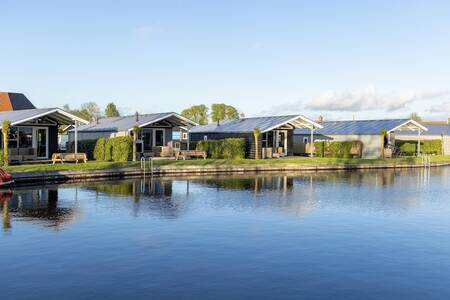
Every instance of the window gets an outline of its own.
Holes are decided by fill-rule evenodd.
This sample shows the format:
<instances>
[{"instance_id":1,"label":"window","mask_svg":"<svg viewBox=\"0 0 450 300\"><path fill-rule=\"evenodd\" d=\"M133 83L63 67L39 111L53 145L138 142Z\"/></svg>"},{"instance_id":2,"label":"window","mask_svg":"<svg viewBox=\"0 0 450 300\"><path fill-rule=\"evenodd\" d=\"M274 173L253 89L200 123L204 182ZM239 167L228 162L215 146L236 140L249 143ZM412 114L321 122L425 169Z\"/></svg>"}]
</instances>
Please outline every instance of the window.
<instances>
[{"instance_id":1,"label":"window","mask_svg":"<svg viewBox=\"0 0 450 300\"><path fill-rule=\"evenodd\" d=\"M18 135L19 143L19 148L32 148L33 132L32 128L30 127L20 127L19 130L19 137Z\"/></svg>"},{"instance_id":2,"label":"window","mask_svg":"<svg viewBox=\"0 0 450 300\"><path fill-rule=\"evenodd\" d=\"M144 129L142 131L141 137L143 141L143 146L145 151L151 151L152 149L152 138L153 140L152 130Z\"/></svg>"},{"instance_id":3,"label":"window","mask_svg":"<svg viewBox=\"0 0 450 300\"><path fill-rule=\"evenodd\" d=\"M205 135L203 138L204 141L207 141L208 139L209 138Z\"/></svg>"},{"instance_id":4,"label":"window","mask_svg":"<svg viewBox=\"0 0 450 300\"><path fill-rule=\"evenodd\" d=\"M164 146L165 142L165 140L164 133L165 133L164 129L155 129L154 132L154 146Z\"/></svg>"},{"instance_id":5,"label":"window","mask_svg":"<svg viewBox=\"0 0 450 300\"><path fill-rule=\"evenodd\" d=\"M180 132L178 131L173 131L172 134L172 140L180 140Z\"/></svg>"},{"instance_id":6,"label":"window","mask_svg":"<svg viewBox=\"0 0 450 300\"><path fill-rule=\"evenodd\" d=\"M11 148L17 148L18 144L18 132L17 127L11 127L9 132L8 139L8 147Z\"/></svg>"}]
</instances>

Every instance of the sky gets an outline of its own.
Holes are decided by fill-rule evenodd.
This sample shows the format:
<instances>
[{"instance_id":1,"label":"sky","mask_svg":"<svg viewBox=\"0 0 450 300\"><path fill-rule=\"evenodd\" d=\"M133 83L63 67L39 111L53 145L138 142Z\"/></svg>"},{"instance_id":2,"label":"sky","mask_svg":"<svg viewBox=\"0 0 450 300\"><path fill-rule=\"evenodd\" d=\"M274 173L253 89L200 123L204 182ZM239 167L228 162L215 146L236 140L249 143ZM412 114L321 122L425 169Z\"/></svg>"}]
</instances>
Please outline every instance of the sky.
<instances>
[{"instance_id":1,"label":"sky","mask_svg":"<svg viewBox=\"0 0 450 300\"><path fill-rule=\"evenodd\" d=\"M65 104L75 107L92 100L102 106L113 100L124 114L179 111L194 104L228 103L247 116L301 114L314 119L321 114L326 119L405 118L413 111L429 120L447 119L450 115L450 1L262 1L213 1L92 1L0 0L0 91L22 92L38 107L61 107Z\"/></svg>"}]
</instances>

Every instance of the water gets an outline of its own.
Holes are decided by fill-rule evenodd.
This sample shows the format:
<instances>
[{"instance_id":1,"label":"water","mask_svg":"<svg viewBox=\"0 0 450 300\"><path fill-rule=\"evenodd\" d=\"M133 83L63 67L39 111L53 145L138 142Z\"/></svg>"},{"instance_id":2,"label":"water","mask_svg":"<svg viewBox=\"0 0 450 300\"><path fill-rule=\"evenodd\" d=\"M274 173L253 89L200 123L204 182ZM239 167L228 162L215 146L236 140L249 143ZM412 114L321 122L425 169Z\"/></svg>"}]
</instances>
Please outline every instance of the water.
<instances>
[{"instance_id":1,"label":"water","mask_svg":"<svg viewBox=\"0 0 450 300\"><path fill-rule=\"evenodd\" d=\"M1 234L0 277L1 299L300 299L450 299L450 293L450 168L426 170L314 173L306 174L226 176L218 177L115 181L84 184L18 188L11 193L3 192L3 230Z\"/></svg>"}]
</instances>

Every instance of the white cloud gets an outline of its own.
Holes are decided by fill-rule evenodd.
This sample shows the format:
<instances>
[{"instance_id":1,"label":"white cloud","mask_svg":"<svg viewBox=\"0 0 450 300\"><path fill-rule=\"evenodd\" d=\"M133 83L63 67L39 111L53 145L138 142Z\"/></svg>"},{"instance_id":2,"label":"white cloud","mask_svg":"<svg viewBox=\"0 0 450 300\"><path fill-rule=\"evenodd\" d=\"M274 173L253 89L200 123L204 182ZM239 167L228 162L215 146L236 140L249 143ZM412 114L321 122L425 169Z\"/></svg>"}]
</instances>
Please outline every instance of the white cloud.
<instances>
[{"instance_id":1,"label":"white cloud","mask_svg":"<svg viewBox=\"0 0 450 300\"><path fill-rule=\"evenodd\" d=\"M306 104L305 108L312 110L339 111L356 111L373 110L394 111L405 108L407 105L421 97L420 94L413 92L381 93L372 86L368 86L367 88L340 93L333 91L328 91L322 93L312 101Z\"/></svg>"},{"instance_id":2,"label":"white cloud","mask_svg":"<svg viewBox=\"0 0 450 300\"><path fill-rule=\"evenodd\" d=\"M450 101L446 101L438 104L432 105L428 110L428 112L433 113L446 113L450 114Z\"/></svg>"},{"instance_id":3,"label":"white cloud","mask_svg":"<svg viewBox=\"0 0 450 300\"><path fill-rule=\"evenodd\" d=\"M344 115L354 115L355 112L359 115L386 115L387 112L392 116L396 116L403 115L412 111L427 111L431 113L446 112L450 112L450 90L429 91L419 92L410 91L388 92L380 92L373 86L369 86L365 88L342 92L330 91L326 91L321 93L310 101L300 100L275 106L260 113L265 114L282 114L303 113L307 112L311 113L326 114L328 113ZM447 100L442 103L431 106L432 104L443 100Z\"/></svg>"}]
</instances>

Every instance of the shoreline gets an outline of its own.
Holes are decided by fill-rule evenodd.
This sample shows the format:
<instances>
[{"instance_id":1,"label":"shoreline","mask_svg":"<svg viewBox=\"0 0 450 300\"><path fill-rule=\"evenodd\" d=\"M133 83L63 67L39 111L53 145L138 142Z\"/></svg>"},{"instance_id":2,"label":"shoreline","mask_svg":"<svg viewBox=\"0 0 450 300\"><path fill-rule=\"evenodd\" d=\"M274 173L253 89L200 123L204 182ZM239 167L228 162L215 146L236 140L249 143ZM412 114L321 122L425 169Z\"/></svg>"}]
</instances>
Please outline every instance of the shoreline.
<instances>
[{"instance_id":1,"label":"shoreline","mask_svg":"<svg viewBox=\"0 0 450 300\"><path fill-rule=\"evenodd\" d=\"M37 183L57 183L71 181L92 181L96 179L104 178L118 179L132 177L153 176L157 177L170 176L197 175L230 174L259 173L286 172L311 172L320 171L388 169L425 168L424 164L419 163L391 162L387 162L382 164L369 164L365 163L355 164L338 163L330 164L296 164L292 163L274 164L210 165L201 166L197 165L157 166L153 168L153 174L147 169L145 173L142 169L136 167L103 169L95 170L72 170L50 171L34 171L10 172L17 185ZM450 166L450 160L443 162L431 162L429 167L433 167Z\"/></svg>"}]
</instances>

